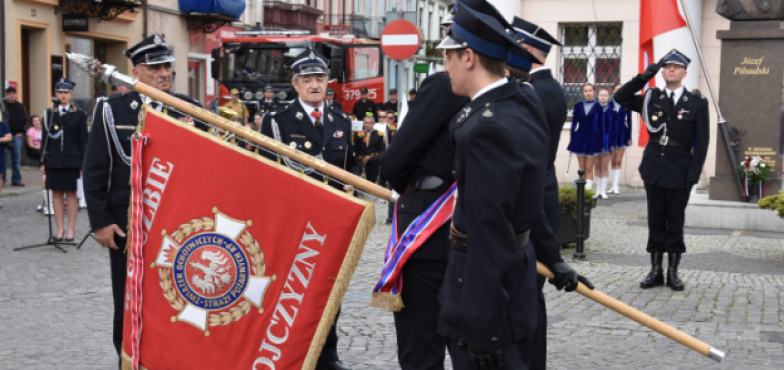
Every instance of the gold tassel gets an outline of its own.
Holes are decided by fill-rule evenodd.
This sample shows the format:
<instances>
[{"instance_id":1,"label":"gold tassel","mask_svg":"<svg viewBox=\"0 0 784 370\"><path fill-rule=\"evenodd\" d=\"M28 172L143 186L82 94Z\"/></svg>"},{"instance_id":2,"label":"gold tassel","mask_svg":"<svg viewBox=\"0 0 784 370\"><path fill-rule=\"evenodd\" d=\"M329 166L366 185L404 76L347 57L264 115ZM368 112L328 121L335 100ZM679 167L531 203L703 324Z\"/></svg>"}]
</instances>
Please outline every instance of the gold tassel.
<instances>
[{"instance_id":1,"label":"gold tassel","mask_svg":"<svg viewBox=\"0 0 784 370\"><path fill-rule=\"evenodd\" d=\"M373 292L371 298L369 305L375 307L387 310L394 312L398 312L402 310L404 306L401 296L398 294L394 294L382 292Z\"/></svg>"},{"instance_id":2,"label":"gold tassel","mask_svg":"<svg viewBox=\"0 0 784 370\"><path fill-rule=\"evenodd\" d=\"M306 370L310 370L314 369L328 333L332 325L346 291L352 275L361 257L365 243L370 234L375 223L375 211L373 203L368 202L358 224L348 249L347 253L324 310L317 329L314 335L304 362L302 369Z\"/></svg>"}]
</instances>

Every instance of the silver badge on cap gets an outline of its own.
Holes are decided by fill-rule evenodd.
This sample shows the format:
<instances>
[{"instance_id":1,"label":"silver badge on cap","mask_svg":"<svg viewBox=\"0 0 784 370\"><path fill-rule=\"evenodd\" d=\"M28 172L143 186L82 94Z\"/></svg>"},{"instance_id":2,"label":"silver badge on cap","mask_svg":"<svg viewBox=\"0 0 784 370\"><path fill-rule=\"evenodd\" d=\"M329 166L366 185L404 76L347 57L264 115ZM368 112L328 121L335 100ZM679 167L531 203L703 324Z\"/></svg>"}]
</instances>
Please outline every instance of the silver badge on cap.
<instances>
[{"instance_id":1,"label":"silver badge on cap","mask_svg":"<svg viewBox=\"0 0 784 370\"><path fill-rule=\"evenodd\" d=\"M312 59L316 59L316 57L313 51L312 50L309 54L309 59L314 60Z\"/></svg>"},{"instance_id":2,"label":"silver badge on cap","mask_svg":"<svg viewBox=\"0 0 784 370\"><path fill-rule=\"evenodd\" d=\"M295 118L298 120L302 120L304 116L302 112L298 112L295 114Z\"/></svg>"},{"instance_id":3,"label":"silver badge on cap","mask_svg":"<svg viewBox=\"0 0 784 370\"><path fill-rule=\"evenodd\" d=\"M162 44L162 40L158 34L156 34L155 33L153 42L157 45L161 45Z\"/></svg>"}]
</instances>

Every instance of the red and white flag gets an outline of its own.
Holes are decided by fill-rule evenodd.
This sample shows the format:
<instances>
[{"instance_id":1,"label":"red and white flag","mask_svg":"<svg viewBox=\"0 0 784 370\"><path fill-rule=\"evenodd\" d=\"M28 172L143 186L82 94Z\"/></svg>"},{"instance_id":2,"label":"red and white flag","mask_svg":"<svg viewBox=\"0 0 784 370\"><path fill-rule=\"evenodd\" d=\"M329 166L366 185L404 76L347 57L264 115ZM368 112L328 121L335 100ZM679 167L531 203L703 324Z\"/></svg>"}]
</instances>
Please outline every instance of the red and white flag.
<instances>
[{"instance_id":1,"label":"red and white flag","mask_svg":"<svg viewBox=\"0 0 784 370\"><path fill-rule=\"evenodd\" d=\"M686 27L686 21L678 8L678 0L640 0L640 59L639 70L641 74L649 64L657 62L672 49L677 49L685 52L684 43L692 44L689 34L681 34L688 31ZM648 132L644 123L640 121L640 135L636 144L643 147L648 143ZM658 76L650 82L650 87L656 86L659 79L658 84L663 84L662 77ZM677 36L673 41L672 32L676 31Z\"/></svg>"},{"instance_id":2,"label":"red and white flag","mask_svg":"<svg viewBox=\"0 0 784 370\"><path fill-rule=\"evenodd\" d=\"M132 212L123 340L123 369L313 369L374 221L373 206L301 174L278 165L242 148L218 140L187 125L148 110L134 145L132 169Z\"/></svg>"}]
</instances>

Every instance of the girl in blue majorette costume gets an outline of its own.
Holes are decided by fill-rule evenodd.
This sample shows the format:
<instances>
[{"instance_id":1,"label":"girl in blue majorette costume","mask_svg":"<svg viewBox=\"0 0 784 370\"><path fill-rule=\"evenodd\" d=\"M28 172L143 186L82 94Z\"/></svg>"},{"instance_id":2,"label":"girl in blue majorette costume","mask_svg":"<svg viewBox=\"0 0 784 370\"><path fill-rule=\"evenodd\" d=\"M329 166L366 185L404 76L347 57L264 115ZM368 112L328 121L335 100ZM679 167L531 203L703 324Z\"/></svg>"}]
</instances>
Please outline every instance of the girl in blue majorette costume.
<instances>
[{"instance_id":1,"label":"girl in blue majorette costume","mask_svg":"<svg viewBox=\"0 0 784 370\"><path fill-rule=\"evenodd\" d=\"M632 132L632 114L631 110L627 110L614 100L610 100L610 105L615 112L615 117L611 124L611 129L610 142L613 148L611 161L613 184L609 194L620 194L619 187L620 178L622 171L622 161L627 147L632 145L631 130ZM613 89L613 94L622 86L618 82Z\"/></svg>"},{"instance_id":2,"label":"girl in blue majorette costume","mask_svg":"<svg viewBox=\"0 0 784 370\"><path fill-rule=\"evenodd\" d=\"M593 185L594 173L593 175L594 160L596 155L601 153L601 142L602 110L601 106L595 99L595 93L594 86L590 83L583 86L583 93L585 100L576 103L573 110L570 140L567 150L577 155L579 167L585 171L586 188L591 189Z\"/></svg>"}]
</instances>

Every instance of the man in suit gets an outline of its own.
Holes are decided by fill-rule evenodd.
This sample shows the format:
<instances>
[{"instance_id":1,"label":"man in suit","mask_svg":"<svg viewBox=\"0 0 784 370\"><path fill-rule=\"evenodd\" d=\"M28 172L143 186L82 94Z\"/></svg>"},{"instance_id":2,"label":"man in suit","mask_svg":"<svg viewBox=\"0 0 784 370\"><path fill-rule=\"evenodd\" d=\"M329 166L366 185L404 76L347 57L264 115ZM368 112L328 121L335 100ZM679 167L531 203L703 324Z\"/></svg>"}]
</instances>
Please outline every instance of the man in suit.
<instances>
[{"instance_id":1,"label":"man in suit","mask_svg":"<svg viewBox=\"0 0 784 370\"><path fill-rule=\"evenodd\" d=\"M299 97L289 105L282 106L264 117L261 130L263 134L313 156L319 157L333 165L348 170L354 165L353 147L350 139L351 131L351 123L340 110L325 104L324 99L327 87L328 73L326 58L310 48L293 59L291 67L293 85ZM350 369L340 361L337 352L338 339L336 329L339 313L338 312L320 355L315 369L334 370ZM298 170L300 165L283 158L285 164ZM329 185L347 190L348 188L331 181ZM323 179L319 173L311 172L312 178ZM272 157L276 155L264 154Z\"/></svg>"},{"instance_id":2,"label":"man in suit","mask_svg":"<svg viewBox=\"0 0 784 370\"><path fill-rule=\"evenodd\" d=\"M336 108L342 112L343 108L341 103L335 100L335 94L334 89L331 88L327 88L325 102L327 106Z\"/></svg>"},{"instance_id":3,"label":"man in suit","mask_svg":"<svg viewBox=\"0 0 784 370\"><path fill-rule=\"evenodd\" d=\"M445 72L450 75L452 89L455 94L469 97L471 101L451 122L450 129L455 148L454 169L458 193L452 219L452 243L445 278L440 292L441 310L438 331L448 338L450 352L455 369L528 369L528 354L525 348L538 322L538 290L536 284L536 258L528 240L530 229L541 212L548 137L544 124L529 114L537 108L521 94L519 88L504 77L504 63L515 41L507 34L502 24L493 17L475 11L459 3L448 35L438 46L444 53Z\"/></svg>"},{"instance_id":4,"label":"man in suit","mask_svg":"<svg viewBox=\"0 0 784 370\"><path fill-rule=\"evenodd\" d=\"M648 66L645 72L637 75L619 89L615 95L616 101L626 108L641 113L650 137L643 154L639 170L645 185L648 207L648 222L649 234L646 251L651 255L652 270L639 285L645 289L665 284L662 267L663 253L668 253L668 266L666 283L672 290L679 291L684 289L684 285L676 272L682 255L686 249L683 238L683 228L685 212L691 189L699 180L708 149L710 133L708 103L704 96L691 94L682 84L690 59L680 52L674 49L657 62ZM655 88L648 89L644 95L634 95L661 70L666 84L665 89Z\"/></svg>"},{"instance_id":5,"label":"man in suit","mask_svg":"<svg viewBox=\"0 0 784 370\"><path fill-rule=\"evenodd\" d=\"M395 135L394 144L388 147L381 160L382 170L394 190L401 194L397 204L397 234L401 235L415 219L440 197L455 181L451 170L454 163L454 150L449 132L449 121L470 99L454 95L449 77L446 73L437 73L427 77L422 83L420 97L411 103L405 122ZM443 369L447 339L436 330L441 306L437 297L445 276L449 250L449 224L447 223L434 232L411 256L402 269L404 284L401 295L404 306L400 311L394 313L399 364L402 370Z\"/></svg>"},{"instance_id":6,"label":"man in suit","mask_svg":"<svg viewBox=\"0 0 784 370\"><path fill-rule=\"evenodd\" d=\"M264 99L260 103L260 113L263 115L277 108L280 103L274 95L274 91L271 85L267 85L264 89Z\"/></svg>"},{"instance_id":7,"label":"man in suit","mask_svg":"<svg viewBox=\"0 0 784 370\"><path fill-rule=\"evenodd\" d=\"M125 253L130 187L130 170L131 138L139 122L140 111L143 104L181 120L187 119L172 109L168 109L159 102L136 92L115 94L100 100L96 106L91 131L88 138L83 167L83 182L90 224L98 243L109 249L114 307L113 341L117 354L121 355L124 297L126 270L126 257ZM161 35L153 34L124 52L133 64L133 77L146 84L166 92L200 107L198 102L184 95L172 93L172 64L175 60L170 49ZM110 111L114 120L104 120ZM207 125L197 124L198 128L205 129Z\"/></svg>"},{"instance_id":8,"label":"man in suit","mask_svg":"<svg viewBox=\"0 0 784 370\"><path fill-rule=\"evenodd\" d=\"M531 232L531 239L538 260L547 266L556 276L549 281L559 290L564 289L568 292L575 291L578 281L593 289L593 284L565 263L560 253L560 248L555 239L555 234L560 227L560 218L561 210L558 195L558 182L556 176L554 163L562 130L567 114L567 107L564 93L559 83L553 78L549 69L542 64L553 45L561 45L548 32L536 25L515 16L510 29L512 35L519 44L519 48L513 48L507 63L520 71L527 72L531 85L521 85L522 94L534 94L529 100L535 100L542 111L550 140L548 151L547 166L545 181L543 210ZM531 370L546 369L547 339L547 324L546 301L542 290L546 279L538 274L537 281L539 288L539 321L529 349L531 354L529 366Z\"/></svg>"},{"instance_id":9,"label":"man in suit","mask_svg":"<svg viewBox=\"0 0 784 370\"><path fill-rule=\"evenodd\" d=\"M353 141L356 148L357 160L361 162L364 167L367 180L376 183L378 179L381 153L382 154L386 148L384 141L384 136L383 132L375 130L373 127L375 123L371 115L363 118L363 131L355 132Z\"/></svg>"}]
</instances>

